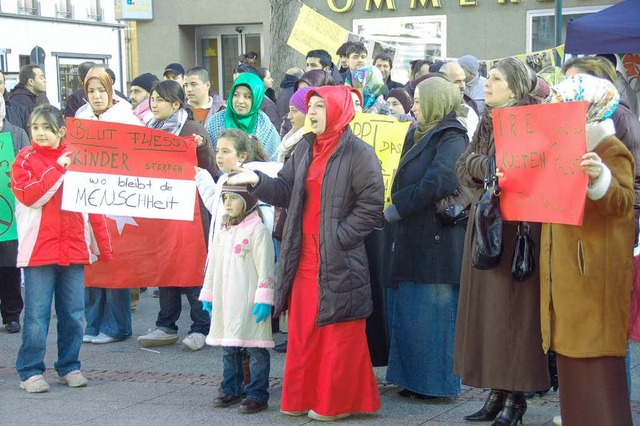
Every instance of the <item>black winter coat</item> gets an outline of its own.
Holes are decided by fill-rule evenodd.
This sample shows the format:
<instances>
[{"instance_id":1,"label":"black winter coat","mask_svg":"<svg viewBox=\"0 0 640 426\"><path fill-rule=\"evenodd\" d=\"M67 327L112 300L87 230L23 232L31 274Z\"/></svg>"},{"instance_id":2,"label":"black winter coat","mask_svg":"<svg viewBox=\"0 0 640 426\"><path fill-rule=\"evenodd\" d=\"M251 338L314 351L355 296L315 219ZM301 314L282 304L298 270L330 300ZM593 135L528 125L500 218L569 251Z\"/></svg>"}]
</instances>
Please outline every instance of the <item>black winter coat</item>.
<instances>
[{"instance_id":1,"label":"black winter coat","mask_svg":"<svg viewBox=\"0 0 640 426\"><path fill-rule=\"evenodd\" d=\"M400 215L401 219L393 225L391 232L393 236L390 254L391 286L395 286L400 281L410 281L422 283L432 283L459 284L466 226L466 222L451 226L442 226L435 214L435 202L454 192L459 186L455 171L455 164L468 145L467 129L456 119L455 112L452 112L414 146L413 140L415 129L409 131L405 141L404 154L400 160L392 188L392 201Z\"/></svg>"},{"instance_id":2,"label":"black winter coat","mask_svg":"<svg viewBox=\"0 0 640 426\"><path fill-rule=\"evenodd\" d=\"M319 310L316 322L317 326L366 318L372 313L372 304L369 269L364 241L381 217L384 197L384 188L380 164L372 147L356 137L348 126L344 132L327 164L321 190L321 205L319 239L320 243L319 292ZM253 190L253 195L274 206L287 207L287 217L284 227L275 298L275 317L286 310L300 256L302 240L302 217L304 208L306 175L312 159L315 134L306 134L275 179L258 172L261 181Z\"/></svg>"}]
</instances>

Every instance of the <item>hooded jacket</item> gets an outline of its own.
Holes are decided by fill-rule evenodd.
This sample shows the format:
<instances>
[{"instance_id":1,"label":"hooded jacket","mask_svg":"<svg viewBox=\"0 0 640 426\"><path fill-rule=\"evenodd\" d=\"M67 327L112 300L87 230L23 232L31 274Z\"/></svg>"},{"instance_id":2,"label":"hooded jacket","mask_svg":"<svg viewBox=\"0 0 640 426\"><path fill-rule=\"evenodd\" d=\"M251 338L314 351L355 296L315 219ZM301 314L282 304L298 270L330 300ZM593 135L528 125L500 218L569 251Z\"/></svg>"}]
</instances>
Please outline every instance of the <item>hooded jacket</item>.
<instances>
[{"instance_id":1,"label":"hooded jacket","mask_svg":"<svg viewBox=\"0 0 640 426\"><path fill-rule=\"evenodd\" d=\"M276 178L271 178L259 172L260 180L253 192L258 198L275 206L288 208L284 228L275 299L275 317L286 310L301 253L302 239L302 220L305 201L305 187L308 171L314 155L314 145L319 137L330 135L339 137L336 148L328 159L322 181L320 207L319 246L320 261L318 281L319 287L319 308L316 322L318 326L366 318L372 313L370 278L364 240L381 218L384 199L384 188L380 164L372 147L355 136L348 125L355 114L349 88L341 86L316 88L308 93L307 100L314 95L322 97L326 105L326 129L322 135L306 134Z\"/></svg>"}]
</instances>

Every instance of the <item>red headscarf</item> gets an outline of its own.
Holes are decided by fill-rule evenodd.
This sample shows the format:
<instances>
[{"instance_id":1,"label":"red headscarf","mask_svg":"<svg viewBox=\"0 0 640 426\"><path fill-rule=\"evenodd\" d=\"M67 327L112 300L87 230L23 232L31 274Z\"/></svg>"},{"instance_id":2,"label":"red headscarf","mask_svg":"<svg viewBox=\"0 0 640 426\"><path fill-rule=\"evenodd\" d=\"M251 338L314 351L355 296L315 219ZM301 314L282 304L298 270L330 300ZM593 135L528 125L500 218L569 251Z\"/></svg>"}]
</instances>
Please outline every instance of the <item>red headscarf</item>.
<instances>
[{"instance_id":1,"label":"red headscarf","mask_svg":"<svg viewBox=\"0 0 640 426\"><path fill-rule=\"evenodd\" d=\"M341 136L349 122L353 120L355 112L351 95L353 88L344 86L322 86L309 91L306 96L307 106L312 96L319 96L324 100L326 107L326 124L325 131L321 134L317 135L314 145L314 158L329 151L329 155L334 151ZM360 96L359 92L355 92Z\"/></svg>"}]
</instances>

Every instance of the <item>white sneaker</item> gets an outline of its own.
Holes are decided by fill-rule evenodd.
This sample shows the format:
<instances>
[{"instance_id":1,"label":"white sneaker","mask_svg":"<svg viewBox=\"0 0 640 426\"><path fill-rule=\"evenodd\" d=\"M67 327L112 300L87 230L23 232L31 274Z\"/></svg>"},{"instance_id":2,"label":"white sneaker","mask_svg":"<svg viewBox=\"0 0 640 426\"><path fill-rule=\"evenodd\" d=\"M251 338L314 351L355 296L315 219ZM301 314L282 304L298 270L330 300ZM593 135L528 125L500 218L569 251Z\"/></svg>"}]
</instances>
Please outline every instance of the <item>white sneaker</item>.
<instances>
[{"instance_id":1,"label":"white sneaker","mask_svg":"<svg viewBox=\"0 0 640 426\"><path fill-rule=\"evenodd\" d=\"M114 342L117 340L113 337L105 334L101 332L96 336L92 338L91 343L96 344L105 344Z\"/></svg>"},{"instance_id":2,"label":"white sneaker","mask_svg":"<svg viewBox=\"0 0 640 426\"><path fill-rule=\"evenodd\" d=\"M20 381L20 387L30 393L41 393L49 391L49 385L44 379L42 375L35 375L24 381Z\"/></svg>"},{"instance_id":3,"label":"white sneaker","mask_svg":"<svg viewBox=\"0 0 640 426\"><path fill-rule=\"evenodd\" d=\"M556 426L561 426L562 424L562 420L560 415L553 417L553 425Z\"/></svg>"},{"instance_id":4,"label":"white sneaker","mask_svg":"<svg viewBox=\"0 0 640 426\"><path fill-rule=\"evenodd\" d=\"M70 387L85 387L88 382L86 378L82 375L81 370L75 370L70 372L64 376L59 377L58 380L61 383L66 384Z\"/></svg>"},{"instance_id":5,"label":"white sneaker","mask_svg":"<svg viewBox=\"0 0 640 426\"><path fill-rule=\"evenodd\" d=\"M87 335L83 335L83 343L91 343L94 338L98 336Z\"/></svg>"},{"instance_id":6,"label":"white sneaker","mask_svg":"<svg viewBox=\"0 0 640 426\"><path fill-rule=\"evenodd\" d=\"M154 347L175 344L178 339L178 334L170 334L163 331L159 329L154 330L150 331L145 335L138 337L137 341L141 346L146 347Z\"/></svg>"},{"instance_id":7,"label":"white sneaker","mask_svg":"<svg viewBox=\"0 0 640 426\"><path fill-rule=\"evenodd\" d=\"M185 337L181 342L188 347L193 351L197 351L204 347L206 336L200 333L191 333Z\"/></svg>"}]
</instances>

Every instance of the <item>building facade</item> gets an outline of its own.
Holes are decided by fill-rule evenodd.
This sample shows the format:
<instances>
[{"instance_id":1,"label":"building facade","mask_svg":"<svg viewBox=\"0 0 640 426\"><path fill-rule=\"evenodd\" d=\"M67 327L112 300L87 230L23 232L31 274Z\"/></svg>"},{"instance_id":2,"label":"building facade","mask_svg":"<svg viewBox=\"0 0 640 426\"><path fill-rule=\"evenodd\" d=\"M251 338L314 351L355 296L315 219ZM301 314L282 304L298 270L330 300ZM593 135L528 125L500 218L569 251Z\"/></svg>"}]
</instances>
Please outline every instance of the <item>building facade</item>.
<instances>
[{"instance_id":1,"label":"building facade","mask_svg":"<svg viewBox=\"0 0 640 426\"><path fill-rule=\"evenodd\" d=\"M480 59L492 59L555 47L554 16L554 0L405 0L305 0L305 4L324 16L352 32L390 44L404 51L411 58L422 58L426 56L456 57L471 53ZM154 19L137 23L138 61L140 72L162 73L163 67L170 62L181 62L185 68L197 65L210 69L213 90L226 93L231 84L231 71L240 53L255 51L262 63L267 66L271 50L280 48L269 44L269 33L272 22L270 1L265 0L203 1L175 0L170 2L156 1L153 5ZM602 10L612 4L612 0L563 0L563 27L569 20ZM296 62L286 66L304 65L304 55L299 55ZM405 75L393 75L400 80L406 79Z\"/></svg>"},{"instance_id":2,"label":"building facade","mask_svg":"<svg viewBox=\"0 0 640 426\"><path fill-rule=\"evenodd\" d=\"M51 104L65 109L67 96L82 86L77 79L77 65L85 61L107 64L116 74L116 89L125 89L127 76L126 61L127 25L119 23L115 20L113 2L106 0L0 0L0 69L6 73L8 90L17 83L20 66L32 63L39 63L43 68L47 81L47 95Z\"/></svg>"}]
</instances>

